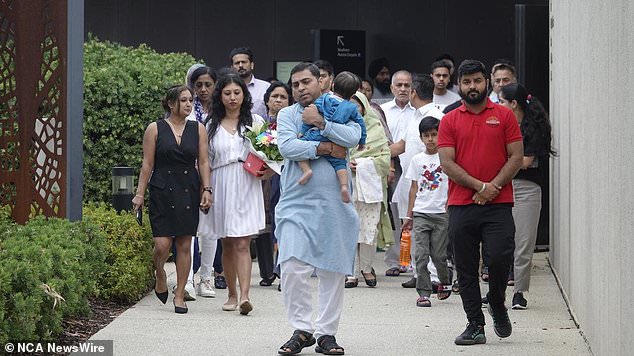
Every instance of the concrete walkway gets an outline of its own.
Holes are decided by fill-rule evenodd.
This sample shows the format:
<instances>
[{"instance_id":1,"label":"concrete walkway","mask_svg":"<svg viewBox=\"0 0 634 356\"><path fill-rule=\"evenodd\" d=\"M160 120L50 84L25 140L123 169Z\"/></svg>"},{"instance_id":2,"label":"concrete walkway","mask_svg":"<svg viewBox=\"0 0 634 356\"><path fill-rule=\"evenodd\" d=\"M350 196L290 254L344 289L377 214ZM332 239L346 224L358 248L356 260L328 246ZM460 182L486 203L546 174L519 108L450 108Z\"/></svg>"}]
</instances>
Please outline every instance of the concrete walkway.
<instances>
[{"instance_id":1,"label":"concrete walkway","mask_svg":"<svg viewBox=\"0 0 634 356\"><path fill-rule=\"evenodd\" d=\"M346 355L400 355L404 356L457 354L470 355L591 355L580 331L573 322L547 262L545 253L535 254L530 293L526 294L530 308L522 311L508 310L514 329L511 337L502 340L494 334L491 317L485 312L487 345L456 346L452 340L464 330L466 322L459 295L453 295L443 302L432 297L433 308L419 308L415 306L416 290L402 288L399 284L411 278L411 274L403 274L399 277L386 277L380 272L376 289L367 288L361 280L359 287L346 290L344 309L337 339L346 351ZM171 304L171 294L167 305L162 305L152 293L117 318L109 325L93 336L91 340L114 340L114 355L277 355L277 349L292 335L292 329L287 324L276 283L271 287L259 287L258 263L254 263L251 296L255 309L249 316L242 316L235 312L220 311L226 297L226 290L217 290L217 297L213 299L200 298L188 303L189 313L185 315L174 314ZM383 272L382 255L377 254L377 271ZM302 355L316 355L312 346L303 350ZM169 274L170 291L174 281L173 265ZM507 306L512 295L512 288L507 289ZM488 287L483 284L483 292Z\"/></svg>"}]
</instances>

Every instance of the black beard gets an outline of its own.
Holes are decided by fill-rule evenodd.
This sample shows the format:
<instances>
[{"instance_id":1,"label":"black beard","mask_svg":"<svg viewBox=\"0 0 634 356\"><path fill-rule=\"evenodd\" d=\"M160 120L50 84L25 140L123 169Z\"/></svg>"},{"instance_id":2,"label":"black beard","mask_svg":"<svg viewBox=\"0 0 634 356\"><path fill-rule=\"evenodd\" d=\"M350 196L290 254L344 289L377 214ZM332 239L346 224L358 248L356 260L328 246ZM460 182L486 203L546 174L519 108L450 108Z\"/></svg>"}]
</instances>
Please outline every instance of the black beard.
<instances>
[{"instance_id":1,"label":"black beard","mask_svg":"<svg viewBox=\"0 0 634 356\"><path fill-rule=\"evenodd\" d=\"M389 81L384 83L382 82L375 82L375 85L378 90L384 95L390 92L390 86Z\"/></svg>"},{"instance_id":2,"label":"black beard","mask_svg":"<svg viewBox=\"0 0 634 356\"><path fill-rule=\"evenodd\" d=\"M249 78L252 72L251 71L247 71L243 72L242 73L238 71L238 75L242 78L244 79Z\"/></svg>"},{"instance_id":3,"label":"black beard","mask_svg":"<svg viewBox=\"0 0 634 356\"><path fill-rule=\"evenodd\" d=\"M476 91L478 90L473 90L469 92L465 95L462 91L463 90L459 90L459 94L462 99L467 103L471 105L476 105L482 103L486 98L486 90L481 92ZM474 98L473 98L468 95L472 92L477 92L479 95Z\"/></svg>"}]
</instances>

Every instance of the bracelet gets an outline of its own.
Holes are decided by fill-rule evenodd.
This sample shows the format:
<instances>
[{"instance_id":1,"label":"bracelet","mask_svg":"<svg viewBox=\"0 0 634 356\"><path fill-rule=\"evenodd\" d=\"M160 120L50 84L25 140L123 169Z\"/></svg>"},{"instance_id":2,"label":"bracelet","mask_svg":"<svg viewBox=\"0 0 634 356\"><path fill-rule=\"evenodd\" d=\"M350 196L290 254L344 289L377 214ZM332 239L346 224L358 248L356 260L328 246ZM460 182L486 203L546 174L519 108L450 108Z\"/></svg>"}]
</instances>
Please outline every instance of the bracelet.
<instances>
[{"instance_id":1,"label":"bracelet","mask_svg":"<svg viewBox=\"0 0 634 356\"><path fill-rule=\"evenodd\" d=\"M407 216L406 217L402 217L401 219L406 220L412 220L412 218Z\"/></svg>"},{"instance_id":2,"label":"bracelet","mask_svg":"<svg viewBox=\"0 0 634 356\"><path fill-rule=\"evenodd\" d=\"M478 194L482 193L486 188L486 183L483 183L482 187L478 192Z\"/></svg>"},{"instance_id":3,"label":"bracelet","mask_svg":"<svg viewBox=\"0 0 634 356\"><path fill-rule=\"evenodd\" d=\"M203 187L203 192L209 192L211 195L213 191L212 188L213 187Z\"/></svg>"},{"instance_id":4,"label":"bracelet","mask_svg":"<svg viewBox=\"0 0 634 356\"><path fill-rule=\"evenodd\" d=\"M144 196L142 195L137 195L139 194L135 195L135 197L139 197L143 199L144 199Z\"/></svg>"}]
</instances>

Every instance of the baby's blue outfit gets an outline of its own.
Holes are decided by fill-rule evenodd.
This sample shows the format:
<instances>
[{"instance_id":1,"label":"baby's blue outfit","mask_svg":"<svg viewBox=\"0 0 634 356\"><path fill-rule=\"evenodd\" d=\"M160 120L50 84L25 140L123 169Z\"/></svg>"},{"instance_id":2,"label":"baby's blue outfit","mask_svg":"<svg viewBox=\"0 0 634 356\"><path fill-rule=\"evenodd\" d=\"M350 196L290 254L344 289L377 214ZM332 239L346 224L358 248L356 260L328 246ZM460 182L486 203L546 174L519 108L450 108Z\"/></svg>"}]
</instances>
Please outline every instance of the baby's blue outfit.
<instances>
[{"instance_id":1,"label":"baby's blue outfit","mask_svg":"<svg viewBox=\"0 0 634 356\"><path fill-rule=\"evenodd\" d=\"M357 106L353 103L328 93L325 93L316 99L314 103L318 110L325 120L341 124L345 124L351 121L355 122L361 126L361 138L358 144L365 145L367 133L363 118L358 111ZM320 130L314 126L303 123L301 130L302 135L301 139L307 141L330 142L330 140L322 135ZM341 159L327 155L323 156L328 160L335 170L346 169L347 165L346 159Z\"/></svg>"}]
</instances>

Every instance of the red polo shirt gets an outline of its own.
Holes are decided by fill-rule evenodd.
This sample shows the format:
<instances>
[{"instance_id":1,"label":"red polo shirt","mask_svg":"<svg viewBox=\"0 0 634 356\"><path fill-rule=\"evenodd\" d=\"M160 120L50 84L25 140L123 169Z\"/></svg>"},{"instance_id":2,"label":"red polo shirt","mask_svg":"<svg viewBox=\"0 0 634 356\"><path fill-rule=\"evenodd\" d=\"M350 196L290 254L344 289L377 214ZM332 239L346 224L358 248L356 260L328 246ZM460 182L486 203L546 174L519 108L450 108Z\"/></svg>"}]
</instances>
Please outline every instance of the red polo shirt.
<instances>
[{"instance_id":1,"label":"red polo shirt","mask_svg":"<svg viewBox=\"0 0 634 356\"><path fill-rule=\"evenodd\" d=\"M516 119L512 111L500 105L492 103L487 97L487 104L484 110L477 114L469 111L464 104L457 109L444 116L440 123L438 137L438 147L453 147L455 151L455 162L471 176L485 182L489 182L497 175L508 159L506 145L513 142L522 140L520 129ZM448 205L464 205L473 204L472 196L475 192L471 189L460 185L450 179L448 195ZM513 192L511 183L507 183L494 200L488 203L513 203Z\"/></svg>"}]
</instances>

